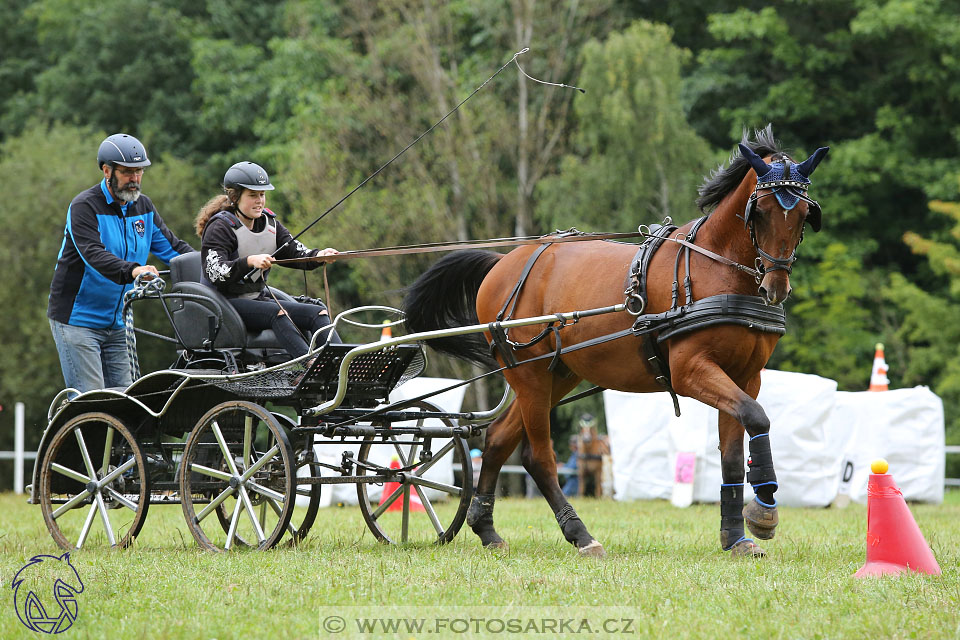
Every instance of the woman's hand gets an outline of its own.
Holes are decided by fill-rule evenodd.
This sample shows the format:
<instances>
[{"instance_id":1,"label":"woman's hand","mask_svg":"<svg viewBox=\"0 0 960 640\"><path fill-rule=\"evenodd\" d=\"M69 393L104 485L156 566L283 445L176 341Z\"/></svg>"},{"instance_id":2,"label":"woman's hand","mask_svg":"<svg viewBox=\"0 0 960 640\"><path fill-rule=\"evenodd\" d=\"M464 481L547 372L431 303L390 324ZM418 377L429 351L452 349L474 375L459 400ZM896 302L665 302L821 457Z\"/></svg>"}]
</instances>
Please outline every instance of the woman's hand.
<instances>
[{"instance_id":1,"label":"woman's hand","mask_svg":"<svg viewBox=\"0 0 960 640\"><path fill-rule=\"evenodd\" d=\"M249 267L264 270L269 269L275 261L274 257L268 254L256 254L247 256L246 260Z\"/></svg>"},{"instance_id":2,"label":"woman's hand","mask_svg":"<svg viewBox=\"0 0 960 640\"><path fill-rule=\"evenodd\" d=\"M339 251L333 248L327 248L318 251L315 257L322 257L335 255L339 253Z\"/></svg>"}]
</instances>

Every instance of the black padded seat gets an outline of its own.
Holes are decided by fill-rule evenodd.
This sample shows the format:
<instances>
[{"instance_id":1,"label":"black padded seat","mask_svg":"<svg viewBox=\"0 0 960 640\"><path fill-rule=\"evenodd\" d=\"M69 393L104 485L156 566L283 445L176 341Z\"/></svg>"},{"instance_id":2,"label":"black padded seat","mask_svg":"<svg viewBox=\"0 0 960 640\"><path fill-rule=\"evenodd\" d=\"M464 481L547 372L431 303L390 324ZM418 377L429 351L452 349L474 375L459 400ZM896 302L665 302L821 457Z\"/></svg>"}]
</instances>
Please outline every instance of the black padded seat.
<instances>
[{"instance_id":1,"label":"black padded seat","mask_svg":"<svg viewBox=\"0 0 960 640\"><path fill-rule=\"evenodd\" d=\"M212 348L266 351L283 351L272 329L256 332L247 330L238 312L221 293L203 281L200 252L191 252L174 257L170 263L172 294L185 294L172 299L170 306L173 322L185 347L192 350ZM288 294L270 287L279 300L293 300ZM206 344L212 333L216 336L212 345Z\"/></svg>"}]
</instances>

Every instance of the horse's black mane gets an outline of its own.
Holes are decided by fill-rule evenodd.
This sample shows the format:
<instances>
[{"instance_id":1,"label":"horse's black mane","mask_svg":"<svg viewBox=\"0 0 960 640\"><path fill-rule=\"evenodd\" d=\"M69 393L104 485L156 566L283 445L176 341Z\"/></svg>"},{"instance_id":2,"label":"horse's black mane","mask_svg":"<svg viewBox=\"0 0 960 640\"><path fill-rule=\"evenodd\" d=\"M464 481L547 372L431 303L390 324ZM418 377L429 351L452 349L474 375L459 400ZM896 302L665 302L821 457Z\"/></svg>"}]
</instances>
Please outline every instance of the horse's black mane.
<instances>
[{"instance_id":1,"label":"horse's black mane","mask_svg":"<svg viewBox=\"0 0 960 640\"><path fill-rule=\"evenodd\" d=\"M740 154L739 150L735 150L726 165L721 165L716 169L712 171L698 190L697 206L703 211L716 206L733 190L739 186L750 166L748 161ZM781 147L780 142L776 140L772 132L772 124L768 124L764 129L754 131L755 140L748 140L746 130L744 130L742 142L748 146L761 157L772 155L788 156Z\"/></svg>"}]
</instances>

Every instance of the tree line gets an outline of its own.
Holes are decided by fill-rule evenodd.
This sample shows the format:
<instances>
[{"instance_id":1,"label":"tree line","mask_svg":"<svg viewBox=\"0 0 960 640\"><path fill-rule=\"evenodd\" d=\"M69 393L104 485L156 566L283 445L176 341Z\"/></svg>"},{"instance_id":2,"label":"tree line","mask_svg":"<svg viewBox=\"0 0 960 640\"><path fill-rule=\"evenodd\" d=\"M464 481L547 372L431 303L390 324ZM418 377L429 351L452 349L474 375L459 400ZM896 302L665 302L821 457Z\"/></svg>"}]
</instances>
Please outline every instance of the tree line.
<instances>
[{"instance_id":1,"label":"tree line","mask_svg":"<svg viewBox=\"0 0 960 640\"><path fill-rule=\"evenodd\" d=\"M268 203L294 232L306 225L461 101L521 48L531 48L517 60L530 77L582 87L586 93L531 82L514 66L508 67L463 107L303 237L309 246L349 249L542 233L573 226L590 231L627 231L669 216L680 223L701 215L694 205L697 188L711 169L726 160L743 134L769 124L794 157L803 158L820 145L832 146L809 194L823 206L823 232L806 234L787 307L788 329L769 366L831 377L846 391L867 388L874 343L884 342L893 388L927 384L944 399L949 441L960 442L960 60L960 0L798 1L773 5L753 1L491 0L480 3L464 0L290 0L268 3L245 0L7 1L0 11L0 175L6 176L2 256L7 284L0 293L6 320L0 324L0 404L27 403L28 448L39 441L48 402L63 384L44 313L69 199L98 180L96 146L108 133L126 131L144 140L153 161L143 187L176 234L198 247L191 220L233 162L250 159L268 168L278 188ZM363 303L395 304L431 257L399 257L341 263L328 268L334 312ZM142 364L158 368L172 361L169 346L141 340ZM299 274L284 273L279 284L300 293L306 285ZM11 448L12 432L0 432L0 449ZM576 403L558 418L569 422L580 409ZM311 275L307 290L317 295L322 285ZM137 324L151 328L153 320L140 313ZM467 375L447 362L444 374Z\"/></svg>"}]
</instances>

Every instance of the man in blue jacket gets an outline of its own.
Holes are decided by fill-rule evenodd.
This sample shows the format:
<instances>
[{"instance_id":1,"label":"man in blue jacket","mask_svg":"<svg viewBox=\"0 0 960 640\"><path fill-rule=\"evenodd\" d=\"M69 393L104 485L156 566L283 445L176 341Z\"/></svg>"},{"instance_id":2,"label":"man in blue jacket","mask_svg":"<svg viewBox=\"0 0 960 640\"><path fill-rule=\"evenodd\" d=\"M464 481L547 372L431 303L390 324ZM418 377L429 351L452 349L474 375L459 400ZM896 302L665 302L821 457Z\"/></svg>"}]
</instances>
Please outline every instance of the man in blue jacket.
<instances>
[{"instance_id":1,"label":"man in blue jacket","mask_svg":"<svg viewBox=\"0 0 960 640\"><path fill-rule=\"evenodd\" d=\"M139 274L159 275L155 266L145 264L151 253L167 264L176 255L193 251L192 247L175 236L166 226L149 198L141 194L141 182L144 170L151 163L142 144L134 137L120 133L108 137L100 144L97 159L104 176L100 183L78 194L68 208L64 237L51 286L47 314L57 347L66 386L83 392L104 387L127 387L133 382L131 364L126 348L122 309L124 295Z\"/></svg>"}]
</instances>

